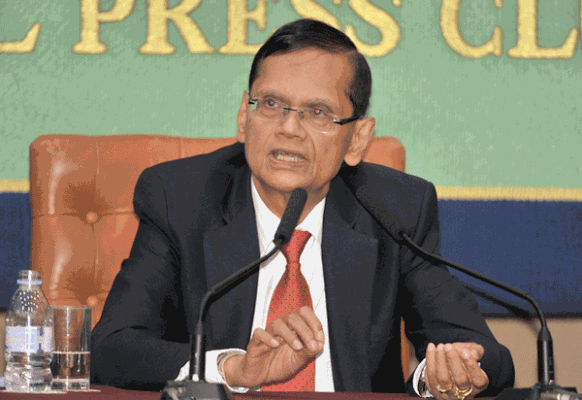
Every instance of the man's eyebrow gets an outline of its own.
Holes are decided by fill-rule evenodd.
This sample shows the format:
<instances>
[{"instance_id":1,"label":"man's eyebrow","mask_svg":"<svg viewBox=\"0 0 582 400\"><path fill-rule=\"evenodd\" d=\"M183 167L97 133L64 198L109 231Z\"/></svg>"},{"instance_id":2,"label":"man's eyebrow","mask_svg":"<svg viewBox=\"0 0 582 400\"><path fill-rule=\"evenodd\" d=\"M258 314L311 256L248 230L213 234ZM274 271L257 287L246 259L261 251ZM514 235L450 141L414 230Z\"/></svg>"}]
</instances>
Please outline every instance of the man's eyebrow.
<instances>
[{"instance_id":1,"label":"man's eyebrow","mask_svg":"<svg viewBox=\"0 0 582 400\"><path fill-rule=\"evenodd\" d=\"M255 93L253 97L268 97L273 98L281 102L286 104L291 107L301 107L318 108L322 108L326 111L333 113L341 113L341 106L337 106L332 103L329 99L323 98L313 98L306 101L301 104L297 105L291 105L289 100L284 96L278 92L273 90L266 90Z\"/></svg>"},{"instance_id":2,"label":"man's eyebrow","mask_svg":"<svg viewBox=\"0 0 582 400\"><path fill-rule=\"evenodd\" d=\"M265 91L260 91L256 93L254 97L271 97L281 101L286 102L285 98L282 95L275 91L269 90Z\"/></svg>"}]
</instances>

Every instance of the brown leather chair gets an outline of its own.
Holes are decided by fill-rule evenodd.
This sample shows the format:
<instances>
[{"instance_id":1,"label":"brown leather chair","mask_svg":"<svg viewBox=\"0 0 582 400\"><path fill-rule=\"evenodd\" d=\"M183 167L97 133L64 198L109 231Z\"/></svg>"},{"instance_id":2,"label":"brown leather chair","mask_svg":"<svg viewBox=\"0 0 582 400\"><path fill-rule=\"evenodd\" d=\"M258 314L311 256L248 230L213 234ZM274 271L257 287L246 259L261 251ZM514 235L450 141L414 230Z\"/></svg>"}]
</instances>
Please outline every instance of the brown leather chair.
<instances>
[{"instance_id":1,"label":"brown leather chair","mask_svg":"<svg viewBox=\"0 0 582 400\"><path fill-rule=\"evenodd\" d=\"M44 291L52 305L87 305L92 307L93 327L100 318L105 300L123 259L127 257L137 230L138 221L133 211L133 191L139 175L145 168L166 161L206 153L235 142L235 138L189 138L147 135L91 136L73 135L48 135L37 138L30 147L30 199L32 220L31 257L31 268L41 271ZM405 165L405 152L401 142L391 137L374 138L365 160L404 170ZM408 358L408 348L403 350Z\"/></svg>"}]
</instances>

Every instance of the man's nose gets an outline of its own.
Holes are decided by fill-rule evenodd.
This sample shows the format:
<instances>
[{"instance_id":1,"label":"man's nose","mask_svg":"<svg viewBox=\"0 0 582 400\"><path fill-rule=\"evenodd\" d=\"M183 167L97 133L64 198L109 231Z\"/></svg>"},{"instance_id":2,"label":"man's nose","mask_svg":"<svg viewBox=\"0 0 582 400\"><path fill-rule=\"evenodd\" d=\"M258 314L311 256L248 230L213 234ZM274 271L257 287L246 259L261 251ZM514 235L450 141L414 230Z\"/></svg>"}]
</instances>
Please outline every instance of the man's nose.
<instances>
[{"instance_id":1,"label":"man's nose","mask_svg":"<svg viewBox=\"0 0 582 400\"><path fill-rule=\"evenodd\" d=\"M281 123L281 132L287 136L292 137L304 137L306 133L306 130L302 122L304 116L303 111L287 108L283 116Z\"/></svg>"}]
</instances>

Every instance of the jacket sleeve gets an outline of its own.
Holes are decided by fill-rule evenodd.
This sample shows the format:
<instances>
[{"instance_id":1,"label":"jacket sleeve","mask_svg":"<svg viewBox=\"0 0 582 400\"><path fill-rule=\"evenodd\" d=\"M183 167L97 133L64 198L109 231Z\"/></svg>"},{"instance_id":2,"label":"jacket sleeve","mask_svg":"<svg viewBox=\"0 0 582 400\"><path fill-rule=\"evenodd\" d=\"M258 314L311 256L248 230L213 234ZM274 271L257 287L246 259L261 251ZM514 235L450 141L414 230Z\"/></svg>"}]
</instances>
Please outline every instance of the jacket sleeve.
<instances>
[{"instance_id":1,"label":"jacket sleeve","mask_svg":"<svg viewBox=\"0 0 582 400\"><path fill-rule=\"evenodd\" d=\"M134 204L135 211L139 218L139 227L129 256L122 264L121 269L115 279L105 304L102 316L92 333L92 343L91 378L94 383L130 388L160 390L167 380L175 379L189 357L189 347L180 295L179 270L179 251L168 221L168 203L162 180L152 169L147 169L140 177L135 189Z\"/></svg>"},{"instance_id":2,"label":"jacket sleeve","mask_svg":"<svg viewBox=\"0 0 582 400\"><path fill-rule=\"evenodd\" d=\"M418 360L424 360L428 343L474 342L480 344L486 349L480 366L488 375L491 384L480 396L494 396L504 388L514 386L514 368L512 358L507 348L497 342L479 311L476 300L470 291L461 284L457 277L450 274L445 266L427 260L408 249L403 249L402 254L404 302L410 305L409 311L405 316L405 325L408 337L414 345ZM427 183L418 220L415 226L407 229L412 240L428 252L439 254L440 239L439 235L438 210L436 192L433 184ZM406 387L410 393L411 387L410 381Z\"/></svg>"}]
</instances>

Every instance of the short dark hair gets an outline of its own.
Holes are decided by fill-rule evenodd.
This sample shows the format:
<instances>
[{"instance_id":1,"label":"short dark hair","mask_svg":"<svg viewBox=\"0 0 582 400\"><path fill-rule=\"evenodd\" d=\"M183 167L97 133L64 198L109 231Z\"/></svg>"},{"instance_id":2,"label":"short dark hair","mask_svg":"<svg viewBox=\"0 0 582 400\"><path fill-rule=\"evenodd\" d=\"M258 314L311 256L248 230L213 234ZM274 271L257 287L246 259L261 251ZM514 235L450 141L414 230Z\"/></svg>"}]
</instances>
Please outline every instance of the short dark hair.
<instances>
[{"instance_id":1,"label":"short dark hair","mask_svg":"<svg viewBox=\"0 0 582 400\"><path fill-rule=\"evenodd\" d=\"M309 19L301 19L285 25L276 30L272 35L263 45L256 54L253 61L249 78L249 94L254 82L258 77L262 63L269 56L289 53L306 48L313 47L332 53L346 53L352 68L352 80L346 94L352 103L353 109L352 116L359 117L364 117L368 108L371 91L371 72L368 64L364 57L358 52L356 46L349 37L342 32L322 22Z\"/></svg>"}]
</instances>

